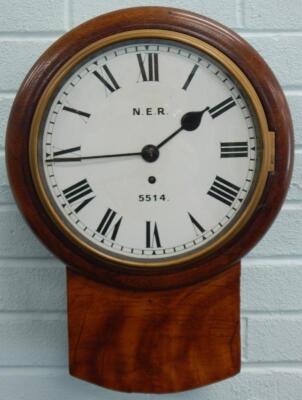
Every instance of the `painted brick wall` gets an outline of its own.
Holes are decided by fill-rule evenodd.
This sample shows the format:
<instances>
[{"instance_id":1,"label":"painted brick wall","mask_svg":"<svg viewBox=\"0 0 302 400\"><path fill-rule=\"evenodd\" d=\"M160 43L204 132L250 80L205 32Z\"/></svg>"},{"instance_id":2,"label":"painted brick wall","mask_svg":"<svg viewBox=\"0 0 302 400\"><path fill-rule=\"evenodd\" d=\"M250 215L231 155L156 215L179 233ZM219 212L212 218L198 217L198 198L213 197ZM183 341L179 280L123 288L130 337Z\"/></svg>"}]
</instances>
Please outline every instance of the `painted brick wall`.
<instances>
[{"instance_id":1,"label":"painted brick wall","mask_svg":"<svg viewBox=\"0 0 302 400\"><path fill-rule=\"evenodd\" d=\"M70 377L67 372L65 281L64 266L54 258L35 238L23 221L16 207L9 188L5 172L3 144L8 113L17 89L27 70L48 45L70 28L91 17L117 8L141 5L166 5L189 9L212 17L236 30L256 48L270 64L282 84L289 102L294 121L296 141L296 158L294 175L286 202L277 220L267 235L244 261L241 289L242 297L242 356L243 366L241 374L224 382L185 393L161 396L166 399L221 400L301 400L302 396L302 120L301 116L302 100L302 0L165 0L159 1L139 0L0 0L0 225L0 400L53 400L136 399L149 400L160 396L122 394L95 387Z\"/></svg>"}]
</instances>

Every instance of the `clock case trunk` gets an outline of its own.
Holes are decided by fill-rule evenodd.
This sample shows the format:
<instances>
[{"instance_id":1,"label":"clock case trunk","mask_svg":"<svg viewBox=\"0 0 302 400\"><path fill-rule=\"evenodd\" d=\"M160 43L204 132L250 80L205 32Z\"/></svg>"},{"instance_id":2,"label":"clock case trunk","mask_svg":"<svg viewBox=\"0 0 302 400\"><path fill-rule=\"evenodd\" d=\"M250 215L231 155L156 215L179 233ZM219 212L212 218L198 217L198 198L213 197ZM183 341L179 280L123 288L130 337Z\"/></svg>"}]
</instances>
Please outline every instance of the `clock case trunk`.
<instances>
[{"instance_id":1,"label":"clock case trunk","mask_svg":"<svg viewBox=\"0 0 302 400\"><path fill-rule=\"evenodd\" d=\"M165 393L182 391L206 385L232 376L240 371L240 262L222 273L204 281L185 287L160 291L143 291L127 290L102 284L67 269L68 299L69 366L71 375L108 388L126 392Z\"/></svg>"}]
</instances>

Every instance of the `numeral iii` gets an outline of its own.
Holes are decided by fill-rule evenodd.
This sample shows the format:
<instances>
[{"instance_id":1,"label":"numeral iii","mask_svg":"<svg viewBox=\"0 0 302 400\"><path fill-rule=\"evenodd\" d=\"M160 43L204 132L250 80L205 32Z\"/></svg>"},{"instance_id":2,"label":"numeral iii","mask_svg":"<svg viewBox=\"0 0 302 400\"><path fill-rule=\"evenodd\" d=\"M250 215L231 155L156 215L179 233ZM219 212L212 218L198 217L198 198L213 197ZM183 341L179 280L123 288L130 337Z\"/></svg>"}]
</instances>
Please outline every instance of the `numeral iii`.
<instances>
[{"instance_id":1,"label":"numeral iii","mask_svg":"<svg viewBox=\"0 0 302 400\"><path fill-rule=\"evenodd\" d=\"M244 157L248 157L248 142L221 142L220 144L221 158L233 158Z\"/></svg>"}]
</instances>

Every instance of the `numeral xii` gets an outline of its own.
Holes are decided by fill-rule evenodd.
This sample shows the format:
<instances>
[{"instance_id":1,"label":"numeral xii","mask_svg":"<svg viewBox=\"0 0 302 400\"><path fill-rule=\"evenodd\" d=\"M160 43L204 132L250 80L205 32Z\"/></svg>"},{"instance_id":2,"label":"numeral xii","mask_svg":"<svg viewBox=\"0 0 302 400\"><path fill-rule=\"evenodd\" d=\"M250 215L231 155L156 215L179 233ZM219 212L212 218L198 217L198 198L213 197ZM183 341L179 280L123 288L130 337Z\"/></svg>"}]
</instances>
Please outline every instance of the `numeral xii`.
<instances>
[{"instance_id":1,"label":"numeral xii","mask_svg":"<svg viewBox=\"0 0 302 400\"><path fill-rule=\"evenodd\" d=\"M137 58L143 82L144 81L159 81L159 69L158 54L156 53L149 53L145 56L144 60L142 54L138 53L140 54L137 54Z\"/></svg>"}]
</instances>

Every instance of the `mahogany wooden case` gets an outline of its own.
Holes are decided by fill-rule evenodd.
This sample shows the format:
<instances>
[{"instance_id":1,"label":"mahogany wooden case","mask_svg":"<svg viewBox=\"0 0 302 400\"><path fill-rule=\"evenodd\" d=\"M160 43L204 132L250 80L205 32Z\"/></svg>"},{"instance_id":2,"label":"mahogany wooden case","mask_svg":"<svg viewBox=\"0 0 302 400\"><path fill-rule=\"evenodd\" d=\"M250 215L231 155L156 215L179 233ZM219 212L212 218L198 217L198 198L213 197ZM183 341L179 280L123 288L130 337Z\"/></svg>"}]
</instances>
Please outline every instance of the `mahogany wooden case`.
<instances>
[{"instance_id":1,"label":"mahogany wooden case","mask_svg":"<svg viewBox=\"0 0 302 400\"><path fill-rule=\"evenodd\" d=\"M275 218L283 202L289 185L293 163L293 137L291 117L284 95L273 73L257 52L245 41L235 33L214 21L193 13L172 8L154 7L139 7L112 12L89 21L72 30L59 39L39 58L26 77L14 101L9 120L6 139L7 168L12 189L19 207L30 226L46 247L67 264L69 344L69 362L71 374L85 380L117 390L156 393L165 393L190 389L232 376L240 370L240 260L263 236ZM176 265L152 267L120 265L82 247L69 238L50 215L36 189L32 173L30 155L30 138L35 113L45 90L61 68L73 57L81 51L96 42L109 36L143 29L167 31L188 35L209 44L229 58L245 75L255 90L263 108L269 131L274 132L275 139L273 169L268 175L261 197L248 219L237 233L212 252Z\"/></svg>"}]
</instances>

